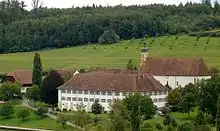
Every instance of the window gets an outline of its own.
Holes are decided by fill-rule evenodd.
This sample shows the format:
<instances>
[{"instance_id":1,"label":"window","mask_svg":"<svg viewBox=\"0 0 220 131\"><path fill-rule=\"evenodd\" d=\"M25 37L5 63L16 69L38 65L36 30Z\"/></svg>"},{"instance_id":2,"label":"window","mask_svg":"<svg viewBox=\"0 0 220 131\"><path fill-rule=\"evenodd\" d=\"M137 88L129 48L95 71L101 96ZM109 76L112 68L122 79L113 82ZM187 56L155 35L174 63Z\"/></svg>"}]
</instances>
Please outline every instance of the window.
<instances>
[{"instance_id":1,"label":"window","mask_svg":"<svg viewBox=\"0 0 220 131\"><path fill-rule=\"evenodd\" d=\"M100 95L100 92L98 91L96 91L96 95Z\"/></svg>"},{"instance_id":2,"label":"window","mask_svg":"<svg viewBox=\"0 0 220 131\"><path fill-rule=\"evenodd\" d=\"M149 92L149 96L152 96L152 92Z\"/></svg>"},{"instance_id":3,"label":"window","mask_svg":"<svg viewBox=\"0 0 220 131\"><path fill-rule=\"evenodd\" d=\"M90 98L89 100L90 102L94 102L94 98Z\"/></svg>"},{"instance_id":4,"label":"window","mask_svg":"<svg viewBox=\"0 0 220 131\"><path fill-rule=\"evenodd\" d=\"M99 98L94 99L99 102L100 101Z\"/></svg>"},{"instance_id":5,"label":"window","mask_svg":"<svg viewBox=\"0 0 220 131\"><path fill-rule=\"evenodd\" d=\"M66 91L65 90L61 90L61 93L66 93Z\"/></svg>"},{"instance_id":6,"label":"window","mask_svg":"<svg viewBox=\"0 0 220 131\"><path fill-rule=\"evenodd\" d=\"M76 94L76 90L74 90L73 89L72 94Z\"/></svg>"},{"instance_id":7,"label":"window","mask_svg":"<svg viewBox=\"0 0 220 131\"><path fill-rule=\"evenodd\" d=\"M67 90L67 94L71 94L71 90Z\"/></svg>"},{"instance_id":8,"label":"window","mask_svg":"<svg viewBox=\"0 0 220 131\"><path fill-rule=\"evenodd\" d=\"M134 94L130 92L129 95L133 95Z\"/></svg>"},{"instance_id":9,"label":"window","mask_svg":"<svg viewBox=\"0 0 220 131\"><path fill-rule=\"evenodd\" d=\"M157 98L156 98L152 100L154 101L152 102L157 102Z\"/></svg>"},{"instance_id":10,"label":"window","mask_svg":"<svg viewBox=\"0 0 220 131\"><path fill-rule=\"evenodd\" d=\"M71 101L71 97L67 97L67 101Z\"/></svg>"},{"instance_id":11,"label":"window","mask_svg":"<svg viewBox=\"0 0 220 131\"><path fill-rule=\"evenodd\" d=\"M178 80L176 84L178 87L179 85Z\"/></svg>"},{"instance_id":12,"label":"window","mask_svg":"<svg viewBox=\"0 0 220 131\"><path fill-rule=\"evenodd\" d=\"M159 98L159 102L163 102L163 98Z\"/></svg>"},{"instance_id":13,"label":"window","mask_svg":"<svg viewBox=\"0 0 220 131\"><path fill-rule=\"evenodd\" d=\"M103 99L102 98L101 103L105 103L106 101L107 100Z\"/></svg>"},{"instance_id":14,"label":"window","mask_svg":"<svg viewBox=\"0 0 220 131\"><path fill-rule=\"evenodd\" d=\"M104 91L102 91L102 95L106 95L106 92Z\"/></svg>"},{"instance_id":15,"label":"window","mask_svg":"<svg viewBox=\"0 0 220 131\"><path fill-rule=\"evenodd\" d=\"M82 91L78 91L78 94L82 94Z\"/></svg>"},{"instance_id":16,"label":"window","mask_svg":"<svg viewBox=\"0 0 220 131\"><path fill-rule=\"evenodd\" d=\"M78 101L82 101L82 98L80 97L79 96Z\"/></svg>"},{"instance_id":17,"label":"window","mask_svg":"<svg viewBox=\"0 0 220 131\"><path fill-rule=\"evenodd\" d=\"M162 95L163 93L164 92L159 92L159 95Z\"/></svg>"},{"instance_id":18,"label":"window","mask_svg":"<svg viewBox=\"0 0 220 131\"><path fill-rule=\"evenodd\" d=\"M88 98L84 98L84 102L88 102Z\"/></svg>"},{"instance_id":19,"label":"window","mask_svg":"<svg viewBox=\"0 0 220 131\"><path fill-rule=\"evenodd\" d=\"M122 95L125 96L126 96L126 93L124 91Z\"/></svg>"},{"instance_id":20,"label":"window","mask_svg":"<svg viewBox=\"0 0 220 131\"><path fill-rule=\"evenodd\" d=\"M88 94L88 91L84 91L84 94Z\"/></svg>"},{"instance_id":21,"label":"window","mask_svg":"<svg viewBox=\"0 0 220 131\"><path fill-rule=\"evenodd\" d=\"M107 102L110 103L111 103L111 99L108 99Z\"/></svg>"},{"instance_id":22,"label":"window","mask_svg":"<svg viewBox=\"0 0 220 131\"><path fill-rule=\"evenodd\" d=\"M90 94L93 95L94 93L94 91L90 91Z\"/></svg>"},{"instance_id":23,"label":"window","mask_svg":"<svg viewBox=\"0 0 220 131\"><path fill-rule=\"evenodd\" d=\"M108 95L111 96L112 94L112 92L108 92Z\"/></svg>"},{"instance_id":24,"label":"window","mask_svg":"<svg viewBox=\"0 0 220 131\"><path fill-rule=\"evenodd\" d=\"M194 84L198 83L197 82L197 79L195 77L194 79Z\"/></svg>"},{"instance_id":25,"label":"window","mask_svg":"<svg viewBox=\"0 0 220 131\"><path fill-rule=\"evenodd\" d=\"M157 95L157 92L152 93L155 95Z\"/></svg>"},{"instance_id":26,"label":"window","mask_svg":"<svg viewBox=\"0 0 220 131\"><path fill-rule=\"evenodd\" d=\"M119 96L121 94L119 92L115 92L115 96Z\"/></svg>"},{"instance_id":27,"label":"window","mask_svg":"<svg viewBox=\"0 0 220 131\"><path fill-rule=\"evenodd\" d=\"M165 91L164 94L165 95L168 93Z\"/></svg>"},{"instance_id":28,"label":"window","mask_svg":"<svg viewBox=\"0 0 220 131\"><path fill-rule=\"evenodd\" d=\"M65 100L65 97L61 97L61 100Z\"/></svg>"},{"instance_id":29,"label":"window","mask_svg":"<svg viewBox=\"0 0 220 131\"><path fill-rule=\"evenodd\" d=\"M76 97L72 97L72 101L76 101Z\"/></svg>"}]
</instances>

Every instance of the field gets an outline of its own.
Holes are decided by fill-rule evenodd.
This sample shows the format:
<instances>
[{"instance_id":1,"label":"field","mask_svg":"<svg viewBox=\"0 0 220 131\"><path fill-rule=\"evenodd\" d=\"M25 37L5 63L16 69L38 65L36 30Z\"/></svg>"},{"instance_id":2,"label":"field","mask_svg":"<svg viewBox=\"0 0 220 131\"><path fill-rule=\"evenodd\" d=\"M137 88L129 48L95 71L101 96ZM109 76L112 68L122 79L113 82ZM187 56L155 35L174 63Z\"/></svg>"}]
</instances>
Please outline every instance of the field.
<instances>
[{"instance_id":1,"label":"field","mask_svg":"<svg viewBox=\"0 0 220 131\"><path fill-rule=\"evenodd\" d=\"M14 126L27 128L31 128L46 129L58 131L60 131L64 130L61 125L61 124L57 122L57 121L50 118L46 118L41 120L39 117L34 114L32 110L30 110L31 114L31 115L28 120L22 122L21 120L16 117L16 112L20 110L21 109L23 109L27 107L22 107L24 106L17 104L14 108L15 113L12 118L6 119L0 117L0 125L9 126ZM74 129L68 126L67 125L66 131L73 131Z\"/></svg>"},{"instance_id":2,"label":"field","mask_svg":"<svg viewBox=\"0 0 220 131\"><path fill-rule=\"evenodd\" d=\"M139 38L134 40L119 41L119 43L112 45L89 45L73 47L69 48L57 49L46 50L38 51L40 53L44 70L47 70L51 68L69 68L74 69L87 68L97 66L104 68L125 68L128 61L128 59L132 59L135 65L139 66L140 58L140 50L143 46L143 42ZM204 37L197 39L196 37L182 36L163 36L165 37L152 38L148 38L146 41L148 46L150 50L149 56L160 57L179 57L188 58L203 57L207 63L209 68L216 67L220 69L220 53L218 52L220 48L220 38L212 37L207 43L208 37ZM32 64L34 52L27 52L23 53L1 54L0 57L0 73L4 73L16 69L32 69Z\"/></svg>"}]
</instances>

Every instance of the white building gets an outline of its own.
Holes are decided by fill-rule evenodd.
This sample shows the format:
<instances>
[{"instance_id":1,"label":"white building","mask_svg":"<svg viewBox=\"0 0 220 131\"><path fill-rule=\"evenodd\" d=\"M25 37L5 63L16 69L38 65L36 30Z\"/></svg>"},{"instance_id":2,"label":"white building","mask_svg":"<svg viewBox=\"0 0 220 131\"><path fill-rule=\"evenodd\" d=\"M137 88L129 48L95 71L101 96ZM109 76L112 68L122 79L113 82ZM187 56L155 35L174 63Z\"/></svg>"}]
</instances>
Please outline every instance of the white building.
<instances>
[{"instance_id":1,"label":"white building","mask_svg":"<svg viewBox=\"0 0 220 131\"><path fill-rule=\"evenodd\" d=\"M161 84L165 85L167 84L174 89L175 88L180 86L183 87L188 84L190 83L195 84L198 80L211 78L211 76L209 72L209 70L203 59L197 59L177 58L160 58L148 57L148 49L145 44L145 46L141 51L141 66L140 71L143 73L148 73L152 74L154 78L160 82Z\"/></svg>"},{"instance_id":2,"label":"white building","mask_svg":"<svg viewBox=\"0 0 220 131\"><path fill-rule=\"evenodd\" d=\"M76 110L77 105L84 104L86 111L91 111L91 107L95 100L99 100L99 103L103 106L105 111L109 111L109 103L114 99L122 99L129 95L135 92L139 92L143 95L149 95L152 99L155 105L159 108L165 105L165 99L167 95L167 89L157 81L153 77L149 75L136 72L124 72L120 70L106 70L102 71L99 71L81 74L74 76L62 86L58 87L58 106L60 110Z\"/></svg>"}]
</instances>

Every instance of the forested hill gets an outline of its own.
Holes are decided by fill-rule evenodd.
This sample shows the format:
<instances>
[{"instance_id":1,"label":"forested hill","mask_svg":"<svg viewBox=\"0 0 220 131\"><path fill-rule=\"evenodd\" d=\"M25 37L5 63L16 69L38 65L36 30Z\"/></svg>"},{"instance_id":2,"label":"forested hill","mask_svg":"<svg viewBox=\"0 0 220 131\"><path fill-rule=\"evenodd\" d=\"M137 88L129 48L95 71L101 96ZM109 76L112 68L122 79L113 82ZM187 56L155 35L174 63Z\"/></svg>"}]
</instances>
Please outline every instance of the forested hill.
<instances>
[{"instance_id":1,"label":"forested hill","mask_svg":"<svg viewBox=\"0 0 220 131\"><path fill-rule=\"evenodd\" d=\"M157 4L142 6L131 6L127 7L123 6L107 7L103 7L94 5L91 7L60 9L52 9L37 7L30 11L25 10L25 3L14 0L9 0L0 2L0 51L1 53L37 50L45 48L59 48L76 45L97 42L101 34L106 30L110 28L114 30L120 37L122 39L140 38L147 35L155 36L156 35L172 34L173 35L195 31L207 30L220 27L220 7L217 1L213 7L211 5L209 0L203 0L203 4L189 3L183 5L181 4L177 6L173 5L162 5Z\"/></svg>"}]
</instances>

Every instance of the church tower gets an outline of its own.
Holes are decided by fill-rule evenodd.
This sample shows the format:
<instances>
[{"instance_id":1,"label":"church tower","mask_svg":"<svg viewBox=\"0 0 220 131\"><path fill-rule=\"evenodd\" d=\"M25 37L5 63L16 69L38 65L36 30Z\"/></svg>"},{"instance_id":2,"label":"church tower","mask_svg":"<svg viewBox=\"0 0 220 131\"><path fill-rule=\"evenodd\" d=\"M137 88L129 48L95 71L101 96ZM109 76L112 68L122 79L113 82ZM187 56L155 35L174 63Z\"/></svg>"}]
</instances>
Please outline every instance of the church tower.
<instances>
[{"instance_id":1,"label":"church tower","mask_svg":"<svg viewBox=\"0 0 220 131\"><path fill-rule=\"evenodd\" d=\"M148 56L149 49L146 47L146 43L144 43L144 46L141 50L141 59L140 66L142 66L142 65L146 60L146 59Z\"/></svg>"}]
</instances>

